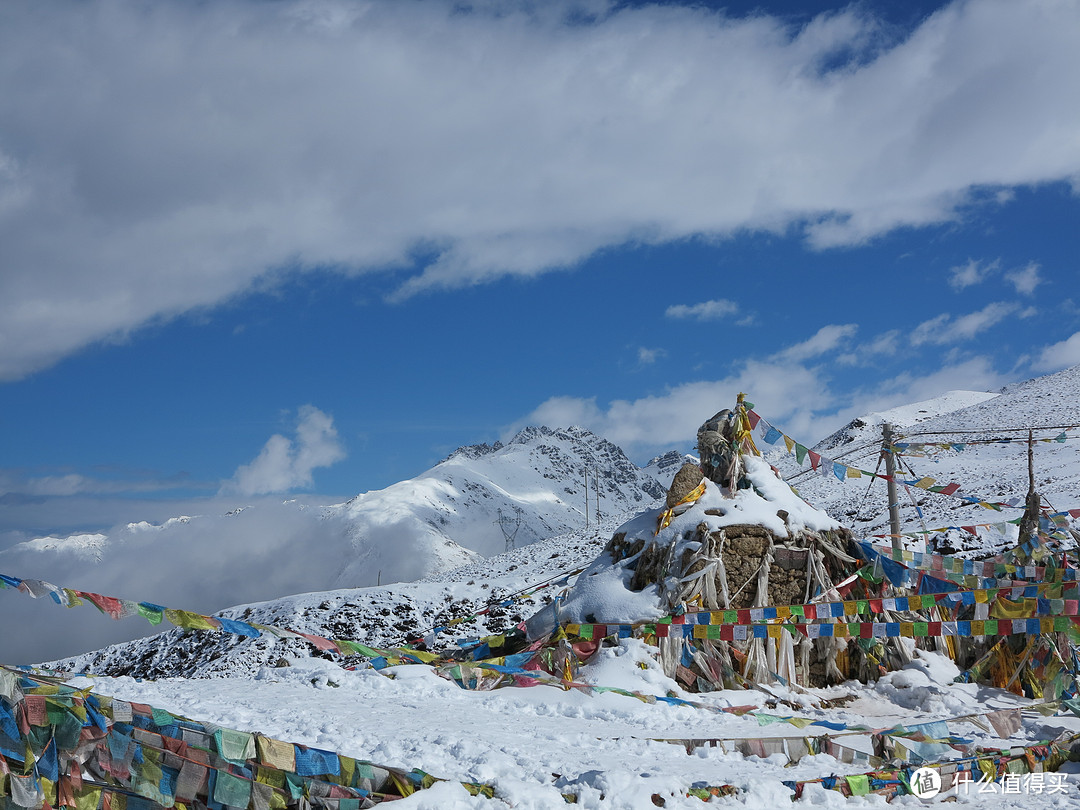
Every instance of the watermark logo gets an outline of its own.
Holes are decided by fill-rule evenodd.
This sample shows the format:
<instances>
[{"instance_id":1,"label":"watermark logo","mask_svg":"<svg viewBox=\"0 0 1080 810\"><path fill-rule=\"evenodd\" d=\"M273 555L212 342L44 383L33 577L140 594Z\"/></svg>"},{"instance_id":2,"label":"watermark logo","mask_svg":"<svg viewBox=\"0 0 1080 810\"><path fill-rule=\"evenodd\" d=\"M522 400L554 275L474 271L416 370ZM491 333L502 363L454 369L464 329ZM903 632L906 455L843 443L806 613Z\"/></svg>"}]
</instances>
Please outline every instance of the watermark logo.
<instances>
[{"instance_id":1,"label":"watermark logo","mask_svg":"<svg viewBox=\"0 0 1080 810\"><path fill-rule=\"evenodd\" d=\"M941 788L941 778L940 774L936 769L928 768L919 768L912 773L910 781L911 790L914 795L921 799L927 799L932 798L940 792Z\"/></svg>"}]
</instances>

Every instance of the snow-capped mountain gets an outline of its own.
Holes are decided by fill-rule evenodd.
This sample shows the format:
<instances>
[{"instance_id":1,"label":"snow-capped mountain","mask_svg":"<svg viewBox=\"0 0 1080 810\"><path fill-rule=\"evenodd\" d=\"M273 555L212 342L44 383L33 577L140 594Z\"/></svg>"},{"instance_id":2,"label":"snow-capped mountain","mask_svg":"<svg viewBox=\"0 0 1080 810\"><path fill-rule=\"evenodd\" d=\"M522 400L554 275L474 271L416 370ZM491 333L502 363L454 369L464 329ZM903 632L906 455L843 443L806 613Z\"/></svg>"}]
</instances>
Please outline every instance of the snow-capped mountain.
<instances>
[{"instance_id":1,"label":"snow-capped mountain","mask_svg":"<svg viewBox=\"0 0 1080 810\"><path fill-rule=\"evenodd\" d=\"M379 544L370 542L385 535L427 536L431 545L458 544L485 556L504 551L510 537L514 546L522 546L596 521L596 513L622 515L643 509L664 496L665 489L653 475L664 475L670 462L658 459L653 467L640 469L629 460L620 448L582 428L555 429L529 426L505 444L463 446L423 475L378 491L365 493L332 510L350 525L349 533L358 549ZM346 566L335 585L361 585L365 563L359 559Z\"/></svg>"}]
</instances>

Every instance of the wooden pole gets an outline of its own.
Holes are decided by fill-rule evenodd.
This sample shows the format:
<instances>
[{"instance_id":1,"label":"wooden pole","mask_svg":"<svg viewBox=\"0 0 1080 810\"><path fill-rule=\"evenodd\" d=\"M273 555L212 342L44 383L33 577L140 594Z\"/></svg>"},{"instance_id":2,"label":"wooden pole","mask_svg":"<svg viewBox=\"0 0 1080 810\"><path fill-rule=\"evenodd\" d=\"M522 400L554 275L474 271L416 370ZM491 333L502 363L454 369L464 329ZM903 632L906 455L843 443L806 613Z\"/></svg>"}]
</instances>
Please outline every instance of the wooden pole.
<instances>
[{"instance_id":1,"label":"wooden pole","mask_svg":"<svg viewBox=\"0 0 1080 810\"><path fill-rule=\"evenodd\" d=\"M1019 541L1021 545L1038 534L1039 518L1041 499L1036 490L1035 483L1033 459L1033 431L1029 429L1028 450L1028 462L1029 484L1024 513L1021 519L1019 535Z\"/></svg>"},{"instance_id":2,"label":"wooden pole","mask_svg":"<svg viewBox=\"0 0 1080 810\"><path fill-rule=\"evenodd\" d=\"M899 507L895 477L895 458L892 450L893 432L893 426L889 423L883 423L882 427L883 439L882 451L885 461L887 480L887 491L890 522L890 531L893 551L901 551Z\"/></svg>"}]
</instances>

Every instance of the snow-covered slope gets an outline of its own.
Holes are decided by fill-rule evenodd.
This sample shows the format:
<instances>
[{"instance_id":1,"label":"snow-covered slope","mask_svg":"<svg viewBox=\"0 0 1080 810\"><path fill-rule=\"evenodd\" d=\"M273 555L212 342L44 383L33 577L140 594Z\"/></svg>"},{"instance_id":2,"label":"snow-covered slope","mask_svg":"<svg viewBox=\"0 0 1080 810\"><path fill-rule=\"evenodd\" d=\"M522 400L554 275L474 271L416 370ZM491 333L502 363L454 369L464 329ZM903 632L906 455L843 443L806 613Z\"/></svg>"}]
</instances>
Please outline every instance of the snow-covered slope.
<instances>
[{"instance_id":1,"label":"snow-covered slope","mask_svg":"<svg viewBox=\"0 0 1080 810\"><path fill-rule=\"evenodd\" d=\"M930 476L942 485L956 482L961 492L988 501L1002 502L1025 495L1028 489L1027 440L1029 428L1034 434L1034 467L1037 490L1056 511L1080 507L1080 366L1007 387L996 395L977 392L951 392L939 398L864 416L817 444L813 450L847 465L874 472L877 467L882 438L881 423L887 421L894 425L894 442L913 444L957 444L963 448L924 448L921 452L914 448L903 457L899 475L911 481ZM832 475L818 475L796 465L793 457L774 450L770 457L801 495L851 527L859 535L888 532L886 484L880 480L849 478L843 484ZM1023 507L994 511L953 498L912 487L900 487L902 531L1002 522L1021 516ZM998 546L1011 538L1000 536Z\"/></svg>"}]
</instances>

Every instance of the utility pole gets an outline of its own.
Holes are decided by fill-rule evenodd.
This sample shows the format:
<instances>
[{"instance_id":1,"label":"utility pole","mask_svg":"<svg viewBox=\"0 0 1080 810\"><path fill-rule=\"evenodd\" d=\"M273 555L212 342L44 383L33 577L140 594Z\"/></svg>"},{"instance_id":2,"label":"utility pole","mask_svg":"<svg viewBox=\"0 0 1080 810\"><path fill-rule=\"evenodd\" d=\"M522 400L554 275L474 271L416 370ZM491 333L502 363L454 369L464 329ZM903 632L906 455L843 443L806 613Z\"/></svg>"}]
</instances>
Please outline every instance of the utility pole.
<instances>
[{"instance_id":1,"label":"utility pole","mask_svg":"<svg viewBox=\"0 0 1080 810\"><path fill-rule=\"evenodd\" d=\"M589 527L589 507L588 503L589 479L587 465L584 470L584 481L585 485L584 489L585 495L585 506L586 528L587 530Z\"/></svg>"},{"instance_id":2,"label":"utility pole","mask_svg":"<svg viewBox=\"0 0 1080 810\"><path fill-rule=\"evenodd\" d=\"M598 468L594 468L595 499L596 503L596 518L598 529L600 525L602 517L600 502L601 496L599 482L599 472Z\"/></svg>"},{"instance_id":3,"label":"utility pole","mask_svg":"<svg viewBox=\"0 0 1080 810\"><path fill-rule=\"evenodd\" d=\"M504 536L505 544L504 551L509 551L514 550L515 546L516 535L520 528L521 518L519 513L514 518L504 517L501 507L498 510L498 520L493 521L501 527ZM509 528L512 524L514 530L511 532Z\"/></svg>"},{"instance_id":4,"label":"utility pole","mask_svg":"<svg viewBox=\"0 0 1080 810\"><path fill-rule=\"evenodd\" d=\"M895 460L892 448L893 436L893 426L889 423L883 423L882 427L883 441L882 453L885 461L887 480L887 493L889 505L890 529L893 551L901 551L899 507L895 478Z\"/></svg>"}]
</instances>

